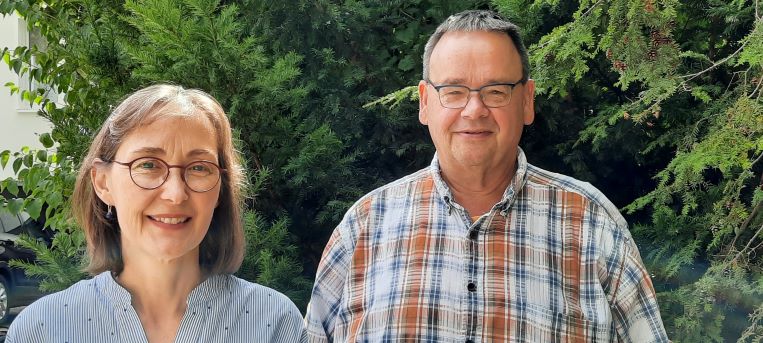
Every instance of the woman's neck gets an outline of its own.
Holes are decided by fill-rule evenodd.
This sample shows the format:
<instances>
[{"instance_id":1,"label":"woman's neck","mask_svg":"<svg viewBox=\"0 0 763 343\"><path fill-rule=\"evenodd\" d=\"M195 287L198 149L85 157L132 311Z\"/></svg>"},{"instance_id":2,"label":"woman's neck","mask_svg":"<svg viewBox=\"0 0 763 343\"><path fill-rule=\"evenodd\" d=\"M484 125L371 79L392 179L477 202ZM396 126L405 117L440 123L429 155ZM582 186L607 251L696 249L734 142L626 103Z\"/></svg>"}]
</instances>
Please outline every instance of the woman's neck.
<instances>
[{"instance_id":1,"label":"woman's neck","mask_svg":"<svg viewBox=\"0 0 763 343\"><path fill-rule=\"evenodd\" d=\"M125 288L131 295L133 305L141 321L149 342L173 342L187 306L187 299L192 290L200 284L205 277L197 261L185 262L181 261L161 262L136 259L125 262L125 268L117 277L117 282Z\"/></svg>"}]
</instances>

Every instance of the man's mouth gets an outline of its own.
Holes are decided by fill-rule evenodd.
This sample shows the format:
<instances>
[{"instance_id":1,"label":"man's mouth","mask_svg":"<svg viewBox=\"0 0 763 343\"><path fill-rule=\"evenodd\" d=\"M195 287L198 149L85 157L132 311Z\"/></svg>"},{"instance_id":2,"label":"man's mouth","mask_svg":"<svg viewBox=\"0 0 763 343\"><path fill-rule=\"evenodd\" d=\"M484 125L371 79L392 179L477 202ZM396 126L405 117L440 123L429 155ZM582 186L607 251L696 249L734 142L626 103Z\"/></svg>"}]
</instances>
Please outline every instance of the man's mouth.
<instances>
[{"instance_id":1,"label":"man's mouth","mask_svg":"<svg viewBox=\"0 0 763 343\"><path fill-rule=\"evenodd\" d=\"M463 131L459 131L458 133L465 134L474 135L478 135L489 134L490 132L491 131L483 130L467 130Z\"/></svg>"}]
</instances>

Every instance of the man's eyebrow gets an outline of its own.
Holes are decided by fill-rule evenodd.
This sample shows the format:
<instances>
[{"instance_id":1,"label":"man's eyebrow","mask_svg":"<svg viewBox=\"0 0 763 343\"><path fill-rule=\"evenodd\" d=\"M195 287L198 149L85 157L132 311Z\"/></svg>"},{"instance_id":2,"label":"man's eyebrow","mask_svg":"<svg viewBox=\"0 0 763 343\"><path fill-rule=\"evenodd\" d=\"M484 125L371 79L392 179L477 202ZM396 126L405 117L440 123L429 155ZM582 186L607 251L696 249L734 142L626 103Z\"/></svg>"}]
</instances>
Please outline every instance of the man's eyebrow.
<instances>
[{"instance_id":1,"label":"man's eyebrow","mask_svg":"<svg viewBox=\"0 0 763 343\"><path fill-rule=\"evenodd\" d=\"M465 79L461 78L449 78L444 80L443 80L441 84L446 85L456 85L463 84L467 81Z\"/></svg>"},{"instance_id":2,"label":"man's eyebrow","mask_svg":"<svg viewBox=\"0 0 763 343\"><path fill-rule=\"evenodd\" d=\"M448 79L445 79L442 83L437 85L465 85L466 81L466 79L462 78L452 78ZM488 79L488 80L484 82L484 85L500 83L512 83L511 81L504 79Z\"/></svg>"}]
</instances>

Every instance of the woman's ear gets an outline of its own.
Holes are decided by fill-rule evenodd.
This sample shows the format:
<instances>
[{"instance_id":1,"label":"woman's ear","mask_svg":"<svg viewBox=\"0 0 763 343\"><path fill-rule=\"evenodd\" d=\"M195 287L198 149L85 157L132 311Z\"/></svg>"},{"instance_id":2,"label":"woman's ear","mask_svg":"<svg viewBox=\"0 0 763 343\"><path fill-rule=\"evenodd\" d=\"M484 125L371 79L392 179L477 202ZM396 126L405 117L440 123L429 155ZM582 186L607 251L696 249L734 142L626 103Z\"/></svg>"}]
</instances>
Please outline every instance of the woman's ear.
<instances>
[{"instance_id":1,"label":"woman's ear","mask_svg":"<svg viewBox=\"0 0 763 343\"><path fill-rule=\"evenodd\" d=\"M96 158L90 170L90 176L93 187L97 196L107 205L114 205L111 189L110 176L108 172L110 169L106 167L106 163L100 159Z\"/></svg>"}]
</instances>

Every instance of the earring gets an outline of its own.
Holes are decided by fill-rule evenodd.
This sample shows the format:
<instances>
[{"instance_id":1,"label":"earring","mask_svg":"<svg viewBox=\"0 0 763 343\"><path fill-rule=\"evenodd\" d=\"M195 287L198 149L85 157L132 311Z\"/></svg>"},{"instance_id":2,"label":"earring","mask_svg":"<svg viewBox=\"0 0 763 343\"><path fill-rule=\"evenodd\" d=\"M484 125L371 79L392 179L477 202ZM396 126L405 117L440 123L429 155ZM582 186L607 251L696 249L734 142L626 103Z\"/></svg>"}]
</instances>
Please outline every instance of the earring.
<instances>
[{"instance_id":1,"label":"earring","mask_svg":"<svg viewBox=\"0 0 763 343\"><path fill-rule=\"evenodd\" d=\"M112 211L112 207L111 205L107 205L107 212L105 216L106 219L110 221L113 221L115 218L115 216L113 212Z\"/></svg>"}]
</instances>

